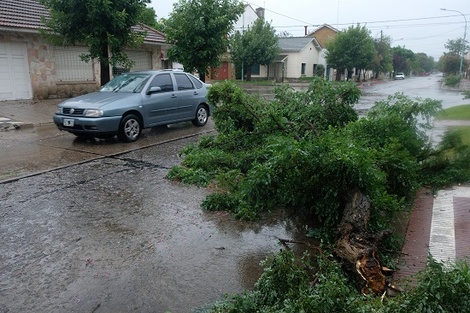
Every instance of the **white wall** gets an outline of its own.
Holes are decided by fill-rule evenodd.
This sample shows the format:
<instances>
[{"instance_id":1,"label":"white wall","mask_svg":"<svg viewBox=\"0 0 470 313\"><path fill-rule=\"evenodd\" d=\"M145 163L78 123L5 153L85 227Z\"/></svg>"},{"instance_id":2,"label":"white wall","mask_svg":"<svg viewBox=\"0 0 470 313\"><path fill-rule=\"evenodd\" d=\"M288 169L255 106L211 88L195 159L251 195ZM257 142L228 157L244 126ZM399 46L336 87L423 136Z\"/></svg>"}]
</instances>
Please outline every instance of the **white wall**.
<instances>
[{"instance_id":1,"label":"white wall","mask_svg":"<svg viewBox=\"0 0 470 313\"><path fill-rule=\"evenodd\" d=\"M246 31L250 25L251 26L258 17L255 10L249 5L245 5L245 12L240 16L239 20L235 23L234 27L234 31L238 31L242 32L244 28Z\"/></svg>"},{"instance_id":2,"label":"white wall","mask_svg":"<svg viewBox=\"0 0 470 313\"><path fill-rule=\"evenodd\" d=\"M313 76L313 64L319 64L320 58L320 51L316 48L312 42L305 47L298 53L288 53L288 58L287 60L285 77L289 79L295 79L301 77L301 68L302 62L306 64L305 72L305 76L309 77Z\"/></svg>"}]
</instances>

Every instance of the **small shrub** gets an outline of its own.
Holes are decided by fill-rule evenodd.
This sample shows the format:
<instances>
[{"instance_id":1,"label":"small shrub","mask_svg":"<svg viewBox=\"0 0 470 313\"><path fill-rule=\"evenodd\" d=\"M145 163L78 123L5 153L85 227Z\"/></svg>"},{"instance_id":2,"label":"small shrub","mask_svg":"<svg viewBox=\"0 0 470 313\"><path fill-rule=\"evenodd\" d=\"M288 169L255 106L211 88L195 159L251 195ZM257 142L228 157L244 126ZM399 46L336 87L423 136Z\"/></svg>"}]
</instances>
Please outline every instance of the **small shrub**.
<instances>
[{"instance_id":1,"label":"small shrub","mask_svg":"<svg viewBox=\"0 0 470 313\"><path fill-rule=\"evenodd\" d=\"M467 90L463 92L464 99L470 99L470 90Z\"/></svg>"},{"instance_id":2,"label":"small shrub","mask_svg":"<svg viewBox=\"0 0 470 313\"><path fill-rule=\"evenodd\" d=\"M429 256L426 269L417 275L417 286L408 292L401 295L397 298L390 302L383 312L391 313L426 312L461 313L466 313L470 312L470 271L469 266L466 262L462 261L452 265L438 262Z\"/></svg>"},{"instance_id":3,"label":"small shrub","mask_svg":"<svg viewBox=\"0 0 470 313\"><path fill-rule=\"evenodd\" d=\"M455 87L459 85L461 80L461 79L460 75L450 75L445 78L444 85L450 87Z\"/></svg>"}]
</instances>

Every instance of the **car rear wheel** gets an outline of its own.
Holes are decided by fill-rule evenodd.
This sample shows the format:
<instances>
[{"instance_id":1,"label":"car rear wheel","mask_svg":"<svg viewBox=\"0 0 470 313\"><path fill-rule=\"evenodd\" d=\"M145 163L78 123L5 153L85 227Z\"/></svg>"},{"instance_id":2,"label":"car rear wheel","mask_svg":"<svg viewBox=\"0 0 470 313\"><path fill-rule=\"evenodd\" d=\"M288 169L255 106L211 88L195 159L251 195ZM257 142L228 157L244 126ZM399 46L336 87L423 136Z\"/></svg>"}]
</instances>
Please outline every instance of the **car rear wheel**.
<instances>
[{"instance_id":1,"label":"car rear wheel","mask_svg":"<svg viewBox=\"0 0 470 313\"><path fill-rule=\"evenodd\" d=\"M130 114L123 117L120 124L118 132L118 137L121 141L128 142L133 142L137 140L141 134L142 130L142 124L140 118L133 114Z\"/></svg>"},{"instance_id":2,"label":"car rear wheel","mask_svg":"<svg viewBox=\"0 0 470 313\"><path fill-rule=\"evenodd\" d=\"M200 127L205 125L207 123L209 114L208 109L205 105L199 105L197 109L195 118L196 119L192 120L193 125Z\"/></svg>"}]
</instances>

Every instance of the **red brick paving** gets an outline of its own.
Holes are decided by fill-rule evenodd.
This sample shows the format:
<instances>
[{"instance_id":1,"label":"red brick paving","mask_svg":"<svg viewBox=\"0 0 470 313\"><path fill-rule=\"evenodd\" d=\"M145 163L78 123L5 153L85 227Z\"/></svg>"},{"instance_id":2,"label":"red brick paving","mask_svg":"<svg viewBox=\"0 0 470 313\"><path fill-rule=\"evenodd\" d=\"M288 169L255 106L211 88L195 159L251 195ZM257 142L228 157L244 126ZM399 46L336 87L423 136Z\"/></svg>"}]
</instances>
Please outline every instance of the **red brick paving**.
<instances>
[{"instance_id":1,"label":"red brick paving","mask_svg":"<svg viewBox=\"0 0 470 313\"><path fill-rule=\"evenodd\" d=\"M429 242L431 227L433 201L433 197L430 191L426 189L421 189L418 192L413 205L413 209L407 229L404 244L402 248L402 256L400 259L399 270L395 273L394 278L396 280L406 279L420 271L425 269L426 262L429 251Z\"/></svg>"},{"instance_id":2,"label":"red brick paving","mask_svg":"<svg viewBox=\"0 0 470 313\"><path fill-rule=\"evenodd\" d=\"M455 230L456 252L456 260L465 259L470 260L470 199L463 197L454 197L453 200L454 210Z\"/></svg>"}]
</instances>

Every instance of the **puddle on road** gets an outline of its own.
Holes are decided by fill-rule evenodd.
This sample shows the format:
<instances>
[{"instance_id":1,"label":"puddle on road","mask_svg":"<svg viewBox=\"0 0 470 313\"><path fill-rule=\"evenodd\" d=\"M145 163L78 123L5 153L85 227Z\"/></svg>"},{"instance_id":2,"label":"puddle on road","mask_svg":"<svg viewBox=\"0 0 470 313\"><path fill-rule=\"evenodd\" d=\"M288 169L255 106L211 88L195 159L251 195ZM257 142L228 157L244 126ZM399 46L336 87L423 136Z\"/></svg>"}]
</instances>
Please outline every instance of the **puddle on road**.
<instances>
[{"instance_id":1,"label":"puddle on road","mask_svg":"<svg viewBox=\"0 0 470 313\"><path fill-rule=\"evenodd\" d=\"M305 234L306 226L300 221L289 216L284 212L280 212L266 219L256 223L237 221L225 213L219 213L187 212L179 211L171 221L161 221L174 230L170 233L164 233L161 237L157 237L153 262L160 264L169 275L163 275L164 281L172 281L171 285L177 286L178 292L176 304L169 308L175 312L188 312L192 309L220 300L225 293L238 293L247 289L252 289L262 272L261 261L285 248L278 239L306 241ZM307 248L299 243L290 247L299 255ZM170 289L170 297L175 296Z\"/></svg>"}]
</instances>

